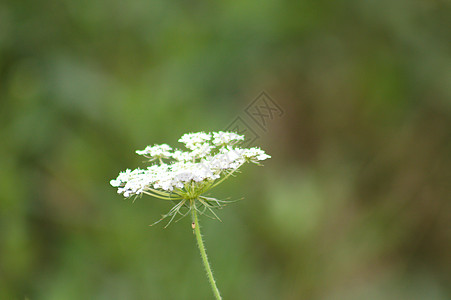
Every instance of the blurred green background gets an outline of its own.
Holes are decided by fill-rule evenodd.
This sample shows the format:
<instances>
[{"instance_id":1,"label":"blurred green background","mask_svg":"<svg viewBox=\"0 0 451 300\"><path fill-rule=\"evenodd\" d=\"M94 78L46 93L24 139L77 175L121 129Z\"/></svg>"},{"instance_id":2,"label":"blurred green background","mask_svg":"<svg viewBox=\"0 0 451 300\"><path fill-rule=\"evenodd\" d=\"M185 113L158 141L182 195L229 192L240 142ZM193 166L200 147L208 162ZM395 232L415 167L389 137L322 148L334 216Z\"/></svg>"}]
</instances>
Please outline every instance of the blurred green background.
<instances>
[{"instance_id":1,"label":"blurred green background","mask_svg":"<svg viewBox=\"0 0 451 300\"><path fill-rule=\"evenodd\" d=\"M123 199L109 183L121 170L143 166L143 160L133 152L155 142L177 145L178 137L187 132L223 130L239 115L261 137L255 142L273 156L263 167L247 166L242 173L213 192L216 197L246 198L218 212L224 223L202 218L206 244L223 299L451 299L451 2L444 0L316 1L105 1L5 0L0 3L0 299L212 299L212 295L196 247L189 218L168 226L147 227L171 208L164 202L146 196L133 203ZM264 90L284 109L284 115L269 120L266 132L249 119L244 110Z\"/></svg>"}]
</instances>

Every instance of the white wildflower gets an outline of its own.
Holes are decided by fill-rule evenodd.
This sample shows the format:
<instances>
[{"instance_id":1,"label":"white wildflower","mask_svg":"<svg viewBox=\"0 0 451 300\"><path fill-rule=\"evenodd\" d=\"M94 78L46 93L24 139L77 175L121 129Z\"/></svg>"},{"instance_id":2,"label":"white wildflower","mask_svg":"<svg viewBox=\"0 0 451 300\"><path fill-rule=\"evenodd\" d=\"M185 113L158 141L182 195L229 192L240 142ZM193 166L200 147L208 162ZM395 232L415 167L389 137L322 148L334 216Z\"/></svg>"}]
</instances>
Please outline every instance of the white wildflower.
<instances>
[{"instance_id":1,"label":"white wildflower","mask_svg":"<svg viewBox=\"0 0 451 300\"><path fill-rule=\"evenodd\" d=\"M224 132L220 131L218 132L214 132L213 135L213 144L217 146L221 146L234 145L238 143L239 142L244 140L244 136L233 132Z\"/></svg>"},{"instance_id":2,"label":"white wildflower","mask_svg":"<svg viewBox=\"0 0 451 300\"><path fill-rule=\"evenodd\" d=\"M243 157L249 161L257 163L258 161L265 160L269 158L271 158L271 156L266 154L264 151L257 147L253 147L253 148L246 149L242 149L244 150L242 153Z\"/></svg>"},{"instance_id":3,"label":"white wildflower","mask_svg":"<svg viewBox=\"0 0 451 300\"><path fill-rule=\"evenodd\" d=\"M203 144L208 141L210 141L212 137L210 133L198 132L200 133L192 133L184 134L179 140L179 142L186 144L185 145L188 149L192 150L196 149L199 144Z\"/></svg>"},{"instance_id":4,"label":"white wildflower","mask_svg":"<svg viewBox=\"0 0 451 300\"><path fill-rule=\"evenodd\" d=\"M168 145L166 144L162 144L160 145L148 146L143 150L137 150L136 153L152 159L169 158L172 156L171 150L173 149Z\"/></svg>"},{"instance_id":5,"label":"white wildflower","mask_svg":"<svg viewBox=\"0 0 451 300\"><path fill-rule=\"evenodd\" d=\"M186 152L178 150L176 150L172 155L173 158L178 161L189 161L193 159L193 154L192 156L191 152Z\"/></svg>"},{"instance_id":6,"label":"white wildflower","mask_svg":"<svg viewBox=\"0 0 451 300\"><path fill-rule=\"evenodd\" d=\"M216 186L236 171L246 162L258 163L271 157L258 147L248 149L235 147L238 142L244 140L244 136L231 132L219 132L207 133L201 132L199 133L189 133L182 136L179 141L185 144L189 151L173 150L168 144L149 146L142 150L135 151L138 155L142 155L152 160L160 160L146 169L127 170L120 173L118 177L110 181L111 186L118 188L118 192L126 197L135 196L146 194L165 200L179 201L174 210L170 211L169 215L180 213L180 209L188 202L190 211L196 201L209 210L213 207L221 207L224 201L202 196L207 191ZM161 159L170 159L164 162Z\"/></svg>"}]
</instances>

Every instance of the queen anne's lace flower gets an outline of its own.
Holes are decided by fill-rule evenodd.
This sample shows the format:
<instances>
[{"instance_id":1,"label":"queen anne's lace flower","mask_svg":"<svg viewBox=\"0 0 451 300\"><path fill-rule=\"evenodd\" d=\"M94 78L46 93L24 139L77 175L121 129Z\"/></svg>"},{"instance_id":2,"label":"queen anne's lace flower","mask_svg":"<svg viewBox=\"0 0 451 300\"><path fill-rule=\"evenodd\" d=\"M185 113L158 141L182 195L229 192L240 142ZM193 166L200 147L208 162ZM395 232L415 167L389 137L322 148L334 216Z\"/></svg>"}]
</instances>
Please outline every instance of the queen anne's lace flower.
<instances>
[{"instance_id":1,"label":"queen anne's lace flower","mask_svg":"<svg viewBox=\"0 0 451 300\"><path fill-rule=\"evenodd\" d=\"M179 213L180 208L188 202L193 203L196 199L206 208L221 206L221 201L216 199L202 196L202 194L221 183L240 168L245 162L258 163L271 157L258 147L248 148L240 148L235 145L244 140L244 136L231 132L218 132L208 133L200 132L198 133L189 133L182 136L178 141L184 144L188 151L174 150L167 144L148 146L143 150L135 151L138 155L143 155L152 161L159 160L146 169L127 170L120 173L116 179L110 181L111 186L118 188L118 192L125 197L136 196L146 194L165 200L175 200L180 201L176 210L171 210L167 217ZM190 203L189 209L193 208Z\"/></svg>"},{"instance_id":2,"label":"queen anne's lace flower","mask_svg":"<svg viewBox=\"0 0 451 300\"><path fill-rule=\"evenodd\" d=\"M244 164L248 162L257 164L271 157L258 147L246 148L237 147L244 140L244 136L233 132L209 132L189 133L182 136L178 141L184 144L187 150L174 149L166 144L148 146L143 150L137 150L136 153L149 159L153 163L145 169L126 170L119 173L118 177L110 181L110 185L117 188L117 192L127 198L147 194L159 199L170 201L174 206L154 224L158 223L167 217L171 217L167 227L177 215L185 216L190 212L192 216L192 226L206 271L216 299L222 299L214 279L203 242L198 219L198 214L211 213L213 218L219 219L213 209L222 207L231 201L220 200L205 196L206 192L215 187L232 175Z\"/></svg>"},{"instance_id":3,"label":"queen anne's lace flower","mask_svg":"<svg viewBox=\"0 0 451 300\"><path fill-rule=\"evenodd\" d=\"M142 155L151 159L151 160L163 158L169 158L173 155L170 151L173 149L168 145L166 144L162 144L160 145L148 146L143 150L137 150L136 153L140 155Z\"/></svg>"},{"instance_id":4,"label":"queen anne's lace flower","mask_svg":"<svg viewBox=\"0 0 451 300\"><path fill-rule=\"evenodd\" d=\"M218 132L213 132L213 144L217 146L230 146L239 143L239 142L244 140L244 136L233 132L224 132L220 131Z\"/></svg>"},{"instance_id":5,"label":"queen anne's lace flower","mask_svg":"<svg viewBox=\"0 0 451 300\"><path fill-rule=\"evenodd\" d=\"M184 134L179 140L179 142L184 143L187 148L191 150L195 150L198 146L207 142L211 140L212 135L209 133L200 132L198 133L192 133Z\"/></svg>"}]
</instances>

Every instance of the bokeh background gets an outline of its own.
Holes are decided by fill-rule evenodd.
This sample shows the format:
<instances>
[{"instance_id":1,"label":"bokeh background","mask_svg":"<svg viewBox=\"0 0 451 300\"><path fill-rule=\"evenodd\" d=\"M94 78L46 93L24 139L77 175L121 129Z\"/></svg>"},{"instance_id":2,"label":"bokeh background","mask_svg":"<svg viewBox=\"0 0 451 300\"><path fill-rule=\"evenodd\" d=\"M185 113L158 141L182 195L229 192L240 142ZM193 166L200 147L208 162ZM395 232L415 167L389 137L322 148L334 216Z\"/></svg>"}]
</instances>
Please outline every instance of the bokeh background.
<instances>
[{"instance_id":1,"label":"bokeh background","mask_svg":"<svg viewBox=\"0 0 451 300\"><path fill-rule=\"evenodd\" d=\"M218 212L223 222L202 218L206 244L217 281L225 299L451 299L451 4L447 0L313 1L199 1L7 0L0 4L0 299L212 299L211 293L193 237L189 217L164 229L163 225L147 227L170 208L167 203L145 196L134 203L119 196L109 183L121 170L143 166L143 160L133 152L155 142L176 145L179 137L187 132L224 130L239 115L261 137L255 142L273 156L263 167L247 166L239 176L229 180L213 193L220 198L244 199ZM264 90L285 112L268 120L265 132L244 113L247 106Z\"/></svg>"}]
</instances>

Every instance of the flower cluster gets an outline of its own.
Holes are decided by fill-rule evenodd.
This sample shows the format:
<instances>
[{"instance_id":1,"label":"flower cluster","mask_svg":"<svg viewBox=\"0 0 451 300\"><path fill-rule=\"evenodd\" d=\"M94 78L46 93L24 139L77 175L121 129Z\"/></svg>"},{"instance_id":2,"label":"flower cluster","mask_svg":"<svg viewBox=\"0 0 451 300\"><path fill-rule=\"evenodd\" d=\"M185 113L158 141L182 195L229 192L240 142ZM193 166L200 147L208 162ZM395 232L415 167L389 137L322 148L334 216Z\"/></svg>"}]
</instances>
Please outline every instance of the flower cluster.
<instances>
[{"instance_id":1,"label":"flower cluster","mask_svg":"<svg viewBox=\"0 0 451 300\"><path fill-rule=\"evenodd\" d=\"M169 192L191 189L192 184L201 185L212 183L223 175L235 171L246 162L256 163L271 157L262 150L256 147L248 149L233 146L244 139L244 136L231 132L221 132L205 133L201 132L185 134L179 139L190 151L173 150L168 144L148 146L143 150L136 151L138 155L143 155L151 161L159 160L160 164L154 164L145 169L128 170L121 172L115 180L111 180L111 185L118 188L118 192L127 197L141 194L147 191L152 191L159 189ZM166 162L162 159L172 159L172 162Z\"/></svg>"},{"instance_id":2,"label":"flower cluster","mask_svg":"<svg viewBox=\"0 0 451 300\"><path fill-rule=\"evenodd\" d=\"M244 136L233 132L219 132L208 133L189 133L182 136L178 141L184 144L187 151L172 148L166 144L148 146L143 150L136 151L136 153L145 157L155 163L144 169L127 170L120 173L116 179L110 181L111 186L118 188L118 192L126 197L147 194L163 200L179 200L176 213L178 209L189 202L190 206L197 199L205 208L212 208L211 203L216 203L216 207L221 205L219 200L212 198L201 196L205 192L218 185L235 172L246 162L258 163L271 157L258 147L246 148L237 147L244 140Z\"/></svg>"}]
</instances>

